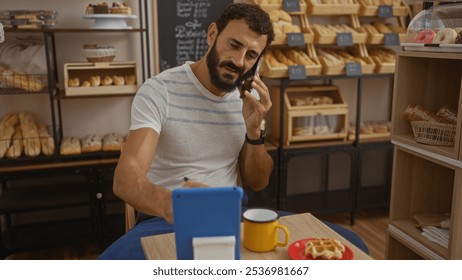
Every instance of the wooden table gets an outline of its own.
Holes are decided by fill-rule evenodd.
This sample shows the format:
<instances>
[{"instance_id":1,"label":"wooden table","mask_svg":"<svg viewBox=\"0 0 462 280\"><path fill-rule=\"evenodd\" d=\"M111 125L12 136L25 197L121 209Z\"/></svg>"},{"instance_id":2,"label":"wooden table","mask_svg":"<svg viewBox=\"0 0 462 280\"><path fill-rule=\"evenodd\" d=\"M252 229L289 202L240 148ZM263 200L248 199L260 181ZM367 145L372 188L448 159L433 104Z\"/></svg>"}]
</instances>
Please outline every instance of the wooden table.
<instances>
[{"instance_id":1,"label":"wooden table","mask_svg":"<svg viewBox=\"0 0 462 280\"><path fill-rule=\"evenodd\" d=\"M333 238L338 240L351 248L354 253L355 259L360 260L370 260L372 258L340 235L331 229L315 217L308 213L299 214L281 217L280 224L285 225L289 231L289 245L293 242L301 239L313 237ZM174 233L165 234L145 237L141 238L141 244L145 255L147 259L176 260L176 253ZM242 223L241 226L241 259L248 260L286 260L290 259L286 249L289 247L278 247L274 250L270 252L258 253L250 251L243 247L242 236Z\"/></svg>"}]
</instances>

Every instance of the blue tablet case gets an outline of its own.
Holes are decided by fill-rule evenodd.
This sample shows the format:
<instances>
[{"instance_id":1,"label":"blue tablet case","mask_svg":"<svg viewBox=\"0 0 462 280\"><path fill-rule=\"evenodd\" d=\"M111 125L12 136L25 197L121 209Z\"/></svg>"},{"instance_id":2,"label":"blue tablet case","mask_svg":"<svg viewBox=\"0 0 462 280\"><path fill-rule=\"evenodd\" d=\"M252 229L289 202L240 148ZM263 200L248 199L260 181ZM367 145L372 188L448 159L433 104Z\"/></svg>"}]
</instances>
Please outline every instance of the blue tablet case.
<instances>
[{"instance_id":1,"label":"blue tablet case","mask_svg":"<svg viewBox=\"0 0 462 280\"><path fill-rule=\"evenodd\" d=\"M236 236L235 251L235 258L240 259L239 249L240 245L241 202L243 195L242 187L207 187L205 188L182 188L176 189L172 192L172 196L174 219L174 225L177 259L180 260L193 260L193 248L192 241L193 237Z\"/></svg>"}]
</instances>

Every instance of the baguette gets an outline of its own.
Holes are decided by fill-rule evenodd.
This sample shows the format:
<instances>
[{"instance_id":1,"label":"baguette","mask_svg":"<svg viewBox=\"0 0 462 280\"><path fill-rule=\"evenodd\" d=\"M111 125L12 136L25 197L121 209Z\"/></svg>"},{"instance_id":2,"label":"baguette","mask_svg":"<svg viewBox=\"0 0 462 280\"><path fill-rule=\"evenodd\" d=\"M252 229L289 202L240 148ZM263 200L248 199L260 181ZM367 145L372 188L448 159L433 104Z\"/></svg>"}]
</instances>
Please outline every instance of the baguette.
<instances>
[{"instance_id":1,"label":"baguette","mask_svg":"<svg viewBox=\"0 0 462 280\"><path fill-rule=\"evenodd\" d=\"M8 150L6 154L7 157L12 159L17 158L22 154L23 148L23 138L22 131L20 126L16 126L15 131L12 137L12 143Z\"/></svg>"},{"instance_id":2,"label":"baguette","mask_svg":"<svg viewBox=\"0 0 462 280\"><path fill-rule=\"evenodd\" d=\"M42 154L46 155L50 155L54 154L55 149L55 145L53 137L51 137L47 130L45 125L39 123L38 128L38 132L40 139Z\"/></svg>"},{"instance_id":3,"label":"baguette","mask_svg":"<svg viewBox=\"0 0 462 280\"><path fill-rule=\"evenodd\" d=\"M5 125L7 126L11 126L13 127L17 125L19 121L19 118L17 113L8 113L6 114L5 114L0 123Z\"/></svg>"},{"instance_id":4,"label":"baguette","mask_svg":"<svg viewBox=\"0 0 462 280\"><path fill-rule=\"evenodd\" d=\"M34 122L24 122L26 123L21 123L21 127L23 136L23 140L24 152L26 156L33 157L40 155L41 151L41 145L38 133L38 131L37 127Z\"/></svg>"},{"instance_id":5,"label":"baguette","mask_svg":"<svg viewBox=\"0 0 462 280\"><path fill-rule=\"evenodd\" d=\"M4 157L11 143L11 138L13 135L15 131L14 127L10 126L6 126L5 124L1 123L0 124L0 159Z\"/></svg>"}]
</instances>

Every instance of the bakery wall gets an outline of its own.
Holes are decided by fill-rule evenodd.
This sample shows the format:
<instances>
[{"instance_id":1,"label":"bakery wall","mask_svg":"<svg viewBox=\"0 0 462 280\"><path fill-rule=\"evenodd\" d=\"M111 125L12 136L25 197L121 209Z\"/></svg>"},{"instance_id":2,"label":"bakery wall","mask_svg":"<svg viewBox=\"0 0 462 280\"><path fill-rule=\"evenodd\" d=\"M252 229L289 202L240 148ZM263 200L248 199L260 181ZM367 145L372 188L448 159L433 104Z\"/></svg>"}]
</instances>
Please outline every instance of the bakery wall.
<instances>
[{"instance_id":1,"label":"bakery wall","mask_svg":"<svg viewBox=\"0 0 462 280\"><path fill-rule=\"evenodd\" d=\"M109 98L98 98L68 99L62 100L62 111L64 135L81 137L89 133L104 133L113 131L122 133L126 133L129 127L129 118L131 98L125 97L113 97ZM56 37L58 68L59 79L62 84L64 73L63 64L70 62L82 62L86 60L80 53L83 44L95 43L99 45L110 45L118 47L120 51L115 61L140 60L139 34L115 33L110 35L86 33L58 33ZM25 0L2 0L1 8L14 9L53 9L59 12L58 27L63 28L87 28L93 24L93 20L83 18L86 6L92 1L68 1L46 0L31 1ZM362 114L363 120L384 120L389 118L390 98L389 92L391 91L389 80L382 78L373 78L364 80L363 87L363 99ZM35 113L42 123L51 124L48 96L40 95L8 96L0 95L0 115L10 111L17 111L26 110ZM355 120L357 84L356 80L334 80L333 83L341 87L350 109L350 120ZM134 14L138 14L137 1L131 0L129 4L133 9ZM31 34L15 33L7 33L7 40L12 36L25 37ZM151 61L151 68L154 69L155 61ZM251 2L244 0L238 0L234 2ZM138 21L134 20L131 24L136 25ZM269 81L268 84L274 84L274 81ZM150 6L147 11L152 11ZM151 43L151 48L155 44ZM150 55L153 60L154 55ZM267 123L271 123L270 118Z\"/></svg>"}]
</instances>

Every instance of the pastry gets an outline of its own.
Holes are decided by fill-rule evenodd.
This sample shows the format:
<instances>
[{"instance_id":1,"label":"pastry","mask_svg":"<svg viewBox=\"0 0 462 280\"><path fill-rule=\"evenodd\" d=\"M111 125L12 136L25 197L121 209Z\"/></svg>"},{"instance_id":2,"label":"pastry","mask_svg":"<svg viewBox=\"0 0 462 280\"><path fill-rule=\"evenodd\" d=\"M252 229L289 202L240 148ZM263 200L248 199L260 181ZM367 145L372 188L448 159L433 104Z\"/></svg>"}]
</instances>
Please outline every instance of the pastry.
<instances>
[{"instance_id":1,"label":"pastry","mask_svg":"<svg viewBox=\"0 0 462 280\"><path fill-rule=\"evenodd\" d=\"M110 85L112 85L113 81L111 77L107 76L106 76L102 79L101 84L101 85L105 86Z\"/></svg>"},{"instance_id":2,"label":"pastry","mask_svg":"<svg viewBox=\"0 0 462 280\"><path fill-rule=\"evenodd\" d=\"M132 11L131 9L125 2L123 3L117 2L113 2L112 6L109 10L109 13L114 14L132 15Z\"/></svg>"},{"instance_id":3,"label":"pastry","mask_svg":"<svg viewBox=\"0 0 462 280\"><path fill-rule=\"evenodd\" d=\"M458 34L454 29L450 28L443 28L437 32L432 42L432 43L439 44L454 44L458 35Z\"/></svg>"},{"instance_id":4,"label":"pastry","mask_svg":"<svg viewBox=\"0 0 462 280\"><path fill-rule=\"evenodd\" d=\"M103 146L102 150L105 151L121 151L124 142L124 138L121 134L117 133L108 133L103 136Z\"/></svg>"},{"instance_id":5,"label":"pastry","mask_svg":"<svg viewBox=\"0 0 462 280\"><path fill-rule=\"evenodd\" d=\"M91 76L90 78L90 82L91 86L100 86L101 84L101 79L99 75L95 75L97 76Z\"/></svg>"},{"instance_id":6,"label":"pastry","mask_svg":"<svg viewBox=\"0 0 462 280\"><path fill-rule=\"evenodd\" d=\"M433 30L429 29L424 29L417 34L414 40L415 43L423 43L425 44L432 43L434 38L436 34Z\"/></svg>"},{"instance_id":7,"label":"pastry","mask_svg":"<svg viewBox=\"0 0 462 280\"><path fill-rule=\"evenodd\" d=\"M136 83L136 76L134 75L126 75L124 76L125 80L125 84L128 85L135 85Z\"/></svg>"},{"instance_id":8,"label":"pastry","mask_svg":"<svg viewBox=\"0 0 462 280\"><path fill-rule=\"evenodd\" d=\"M64 137L62 140L60 147L60 154L63 155L72 155L81 154L81 149L80 142L79 138L75 137Z\"/></svg>"},{"instance_id":9,"label":"pastry","mask_svg":"<svg viewBox=\"0 0 462 280\"><path fill-rule=\"evenodd\" d=\"M22 141L23 141L22 131L20 126L16 126L14 134L12 137L12 143L7 152L6 155L9 158L18 158L22 153L23 149L23 145Z\"/></svg>"},{"instance_id":10,"label":"pastry","mask_svg":"<svg viewBox=\"0 0 462 280\"><path fill-rule=\"evenodd\" d=\"M84 81L81 86L84 87L90 87L91 85L89 81Z\"/></svg>"},{"instance_id":11,"label":"pastry","mask_svg":"<svg viewBox=\"0 0 462 280\"><path fill-rule=\"evenodd\" d=\"M308 256L314 259L322 259L326 260L341 259L345 250L345 246L340 242L334 239L326 238L327 239L320 238L316 238L310 240L306 242L305 247L305 256Z\"/></svg>"},{"instance_id":12,"label":"pastry","mask_svg":"<svg viewBox=\"0 0 462 280\"><path fill-rule=\"evenodd\" d=\"M80 86L80 81L78 77L70 79L69 79L68 83L68 87L76 87Z\"/></svg>"},{"instance_id":13,"label":"pastry","mask_svg":"<svg viewBox=\"0 0 462 280\"><path fill-rule=\"evenodd\" d=\"M95 134L89 134L82 138L81 139L81 152L84 153L101 151L102 147L102 141L101 137Z\"/></svg>"},{"instance_id":14,"label":"pastry","mask_svg":"<svg viewBox=\"0 0 462 280\"><path fill-rule=\"evenodd\" d=\"M114 85L125 85L125 80L123 76L121 76L113 75L112 78Z\"/></svg>"}]
</instances>

